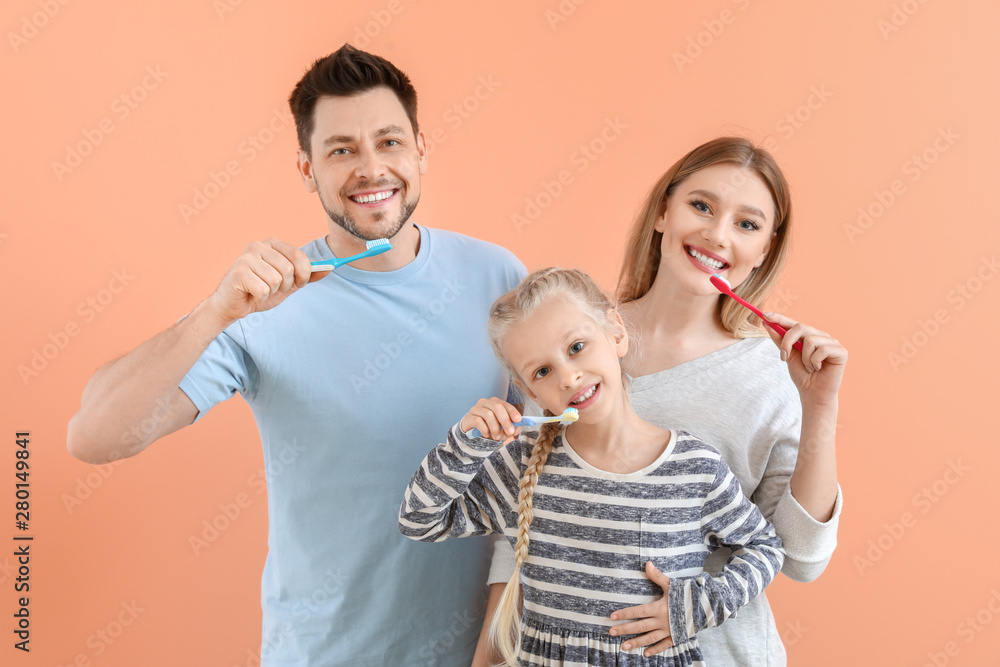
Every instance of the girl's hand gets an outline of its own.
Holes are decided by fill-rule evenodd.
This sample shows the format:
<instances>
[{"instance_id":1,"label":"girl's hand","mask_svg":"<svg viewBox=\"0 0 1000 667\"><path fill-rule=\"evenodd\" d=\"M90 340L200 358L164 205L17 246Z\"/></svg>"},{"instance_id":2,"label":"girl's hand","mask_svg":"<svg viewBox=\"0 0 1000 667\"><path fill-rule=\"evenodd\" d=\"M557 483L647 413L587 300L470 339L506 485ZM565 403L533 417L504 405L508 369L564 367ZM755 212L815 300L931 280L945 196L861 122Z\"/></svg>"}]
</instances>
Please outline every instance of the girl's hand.
<instances>
[{"instance_id":1,"label":"girl's hand","mask_svg":"<svg viewBox=\"0 0 1000 667\"><path fill-rule=\"evenodd\" d=\"M612 636L635 634L640 635L623 643L622 647L625 651L635 647L650 646L642 653L647 658L673 646L670 629L668 598L670 579L661 573L649 560L646 564L646 573L649 578L663 589L663 596L652 603L632 607L617 611L611 615L611 620L640 619L632 623L627 623L615 626L609 631Z\"/></svg>"},{"instance_id":2,"label":"girl's hand","mask_svg":"<svg viewBox=\"0 0 1000 667\"><path fill-rule=\"evenodd\" d=\"M772 329L765 325L765 329L781 351L781 358L787 361L790 376L799 391L804 403L808 400L821 404L836 401L848 356L847 350L835 339L827 333L796 321L784 315L773 313L765 313L768 319L784 327L787 331L783 338ZM798 340L802 341L802 352L793 349L792 345Z\"/></svg>"},{"instance_id":3,"label":"girl's hand","mask_svg":"<svg viewBox=\"0 0 1000 667\"><path fill-rule=\"evenodd\" d=\"M498 441L509 442L519 435L521 431L520 427L516 428L512 425L521 420L522 416L516 408L502 399L494 397L487 399L480 399L460 422L460 427L463 432L467 432L472 429L479 429L483 437Z\"/></svg>"}]
</instances>

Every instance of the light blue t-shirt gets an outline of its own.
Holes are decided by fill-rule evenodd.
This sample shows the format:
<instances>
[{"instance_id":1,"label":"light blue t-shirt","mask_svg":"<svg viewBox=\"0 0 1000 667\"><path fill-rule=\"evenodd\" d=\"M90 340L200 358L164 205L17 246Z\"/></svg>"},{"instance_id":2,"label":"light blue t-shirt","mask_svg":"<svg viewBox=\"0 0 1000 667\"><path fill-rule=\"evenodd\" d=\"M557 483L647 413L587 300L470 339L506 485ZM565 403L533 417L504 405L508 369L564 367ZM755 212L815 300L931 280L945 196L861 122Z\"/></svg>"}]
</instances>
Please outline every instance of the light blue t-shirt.
<instances>
[{"instance_id":1,"label":"light blue t-shirt","mask_svg":"<svg viewBox=\"0 0 1000 667\"><path fill-rule=\"evenodd\" d=\"M485 537L430 545L407 540L396 528L402 494L423 458L480 397L508 396L508 381L489 345L486 328L490 303L524 278L524 266L506 249L455 233L419 227L420 247L414 262L392 272L366 272L347 265L290 296L277 308L236 321L212 343L179 386L199 408L199 419L213 406L239 391L253 410L263 445L268 488L269 550L262 578L262 666L466 666L471 662L482 621L490 544ZM333 257L323 237L302 248L313 260Z\"/></svg>"}]
</instances>

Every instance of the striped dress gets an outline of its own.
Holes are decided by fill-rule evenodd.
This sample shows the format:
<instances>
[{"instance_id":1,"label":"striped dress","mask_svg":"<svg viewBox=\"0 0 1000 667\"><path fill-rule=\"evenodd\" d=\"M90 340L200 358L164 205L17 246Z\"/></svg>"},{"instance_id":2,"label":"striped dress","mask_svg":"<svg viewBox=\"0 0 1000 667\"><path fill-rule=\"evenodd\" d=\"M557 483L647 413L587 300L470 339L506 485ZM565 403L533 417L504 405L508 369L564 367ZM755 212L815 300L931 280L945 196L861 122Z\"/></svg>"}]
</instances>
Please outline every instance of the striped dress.
<instances>
[{"instance_id":1,"label":"striped dress","mask_svg":"<svg viewBox=\"0 0 1000 667\"><path fill-rule=\"evenodd\" d=\"M560 434L534 490L529 552L521 573L524 596L521 661L522 665L657 666L704 665L695 633L723 622L760 593L780 570L783 560L782 545L772 526L746 498L716 449L684 431L673 431L664 453L646 468L629 474L613 474L588 465ZM517 540L517 490L538 433L526 433L506 446L485 438L469 438L455 425L445 442L430 452L408 486L400 511L399 528L406 537L431 542L467 536L503 533L512 544ZM667 596L674 647L652 657L643 657L641 647L623 651L620 644L631 636L610 636L612 611L657 600L664 592L644 574L647 560L672 579ZM705 559L721 544L734 550L723 571L714 577L702 571Z\"/></svg>"}]
</instances>

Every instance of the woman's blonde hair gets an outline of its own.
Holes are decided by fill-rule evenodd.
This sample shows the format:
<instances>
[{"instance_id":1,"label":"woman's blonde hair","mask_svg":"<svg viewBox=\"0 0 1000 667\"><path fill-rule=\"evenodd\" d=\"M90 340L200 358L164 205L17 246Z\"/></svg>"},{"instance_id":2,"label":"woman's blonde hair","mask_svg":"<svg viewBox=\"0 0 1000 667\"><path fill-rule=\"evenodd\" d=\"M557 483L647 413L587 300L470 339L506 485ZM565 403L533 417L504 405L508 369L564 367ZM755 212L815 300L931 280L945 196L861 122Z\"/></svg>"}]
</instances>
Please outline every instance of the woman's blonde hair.
<instances>
[{"instance_id":1,"label":"woman's blonde hair","mask_svg":"<svg viewBox=\"0 0 1000 667\"><path fill-rule=\"evenodd\" d=\"M532 273L516 288L498 299L491 308L488 330L492 346L497 356L513 378L523 382L504 354L503 341L510 327L528 317L549 298L561 298L576 305L586 314L608 335L613 337L621 332L609 315L614 309L614 303L589 276L581 271L549 268ZM508 666L516 667L521 645L519 603L521 567L527 557L530 540L529 530L533 517L533 494L539 475L546 463L560 429L560 424L549 423L542 426L519 485L517 516L518 533L514 550L516 567L504 590L490 628L491 641L496 645ZM545 410L545 416L553 416L552 412Z\"/></svg>"},{"instance_id":2,"label":"woman's blonde hair","mask_svg":"<svg viewBox=\"0 0 1000 667\"><path fill-rule=\"evenodd\" d=\"M656 222L663 215L669 198L681 182L699 170L718 164L733 164L756 173L763 180L770 192L775 206L774 241L761 266L753 269L740 286L733 286L733 291L749 302L760 307L774 286L787 260L791 219L791 200L787 181L770 153L742 137L721 137L698 146L672 165L652 188L629 235L617 288L618 299L622 303L638 299L649 291L655 280L660 263L662 233L655 229ZM759 324L759 319L735 301L720 294L717 315L721 324L737 338L764 336Z\"/></svg>"}]
</instances>

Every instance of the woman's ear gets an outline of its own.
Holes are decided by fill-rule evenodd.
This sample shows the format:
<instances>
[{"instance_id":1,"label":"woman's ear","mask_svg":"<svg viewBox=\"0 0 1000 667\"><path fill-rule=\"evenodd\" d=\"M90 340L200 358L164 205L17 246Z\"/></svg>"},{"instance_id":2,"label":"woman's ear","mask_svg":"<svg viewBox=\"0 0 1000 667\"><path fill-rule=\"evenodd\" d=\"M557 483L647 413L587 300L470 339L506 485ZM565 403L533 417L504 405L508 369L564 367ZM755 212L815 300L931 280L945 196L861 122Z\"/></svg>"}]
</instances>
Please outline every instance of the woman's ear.
<instances>
[{"instance_id":1,"label":"woman's ear","mask_svg":"<svg viewBox=\"0 0 1000 667\"><path fill-rule=\"evenodd\" d=\"M612 308L607 311L607 317L611 322L615 329L612 338L619 358L623 358L627 354L629 342L627 330L621 317L616 309Z\"/></svg>"},{"instance_id":2,"label":"woman's ear","mask_svg":"<svg viewBox=\"0 0 1000 667\"><path fill-rule=\"evenodd\" d=\"M767 256L771 250L774 244L776 237L777 232L775 230L771 236L759 257L754 265L754 268L759 268L764 262Z\"/></svg>"}]
</instances>

